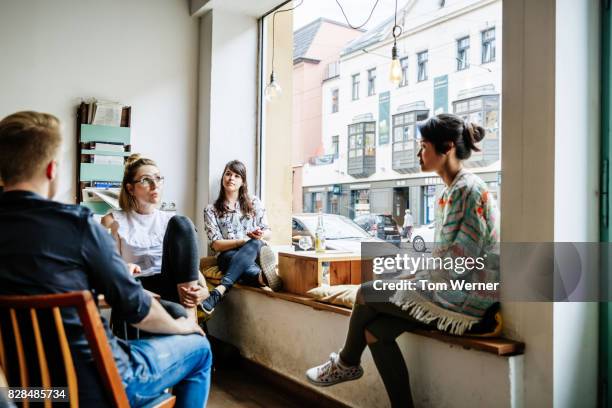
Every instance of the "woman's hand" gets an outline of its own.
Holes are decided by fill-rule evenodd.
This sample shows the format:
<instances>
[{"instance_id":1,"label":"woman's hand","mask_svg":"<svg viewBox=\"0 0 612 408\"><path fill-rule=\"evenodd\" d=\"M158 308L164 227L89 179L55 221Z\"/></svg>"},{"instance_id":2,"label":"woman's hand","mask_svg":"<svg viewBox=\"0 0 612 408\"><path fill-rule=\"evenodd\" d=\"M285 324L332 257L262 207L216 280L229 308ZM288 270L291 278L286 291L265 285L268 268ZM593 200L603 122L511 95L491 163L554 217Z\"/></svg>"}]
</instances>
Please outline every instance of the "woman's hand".
<instances>
[{"instance_id":1,"label":"woman's hand","mask_svg":"<svg viewBox=\"0 0 612 408\"><path fill-rule=\"evenodd\" d=\"M184 307L189 308L195 307L205 300L209 295L208 288L197 285L187 287L180 287L181 295L181 303Z\"/></svg>"},{"instance_id":2,"label":"woman's hand","mask_svg":"<svg viewBox=\"0 0 612 408\"><path fill-rule=\"evenodd\" d=\"M246 234L252 239L256 239L258 240L263 238L264 233L262 229L260 228L258 228Z\"/></svg>"},{"instance_id":3,"label":"woman's hand","mask_svg":"<svg viewBox=\"0 0 612 408\"><path fill-rule=\"evenodd\" d=\"M130 274L130 275L135 276L139 275L141 273L141 269L140 266L136 265L137 264L128 263L128 270Z\"/></svg>"}]
</instances>

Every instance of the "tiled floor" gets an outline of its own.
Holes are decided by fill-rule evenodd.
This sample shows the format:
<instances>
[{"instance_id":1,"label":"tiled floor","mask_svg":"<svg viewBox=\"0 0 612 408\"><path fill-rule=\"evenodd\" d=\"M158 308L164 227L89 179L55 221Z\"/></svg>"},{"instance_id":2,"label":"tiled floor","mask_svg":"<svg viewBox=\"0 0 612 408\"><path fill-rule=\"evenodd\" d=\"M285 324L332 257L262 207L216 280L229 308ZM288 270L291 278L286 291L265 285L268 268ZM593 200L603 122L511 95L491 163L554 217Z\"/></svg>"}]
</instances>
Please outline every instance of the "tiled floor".
<instances>
[{"instance_id":1,"label":"tiled floor","mask_svg":"<svg viewBox=\"0 0 612 408\"><path fill-rule=\"evenodd\" d=\"M217 369L213 375L213 382L207 408L240 408L244 407L253 408L301 408L306 406L294 397L278 390L274 386L251 374L243 370L235 369L227 368Z\"/></svg>"}]
</instances>

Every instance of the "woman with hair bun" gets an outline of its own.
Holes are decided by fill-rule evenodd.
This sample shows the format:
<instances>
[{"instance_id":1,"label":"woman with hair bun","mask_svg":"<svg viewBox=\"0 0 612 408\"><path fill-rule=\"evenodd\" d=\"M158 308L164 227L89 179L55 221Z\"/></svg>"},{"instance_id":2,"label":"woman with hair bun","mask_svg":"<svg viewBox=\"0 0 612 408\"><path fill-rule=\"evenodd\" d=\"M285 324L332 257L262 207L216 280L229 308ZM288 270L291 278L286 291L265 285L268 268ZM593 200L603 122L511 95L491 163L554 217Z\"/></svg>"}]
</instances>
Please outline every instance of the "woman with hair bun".
<instances>
[{"instance_id":1,"label":"woman with hair bun","mask_svg":"<svg viewBox=\"0 0 612 408\"><path fill-rule=\"evenodd\" d=\"M456 335L491 332L496 325L494 316L499 306L497 292L467 289L448 289L420 290L421 284L417 282L413 290L395 291L374 289L372 281L362 285L357 293L345 342L339 353L332 353L326 363L308 370L305 375L312 384L326 386L360 378L364 374L359 362L364 349L368 346L384 384L392 406L404 408L413 406L408 370L395 339L403 332L423 328L445 331ZM418 281L445 283L451 288L451 281L459 280L469 283L499 283L499 272L497 252L498 233L497 210L484 182L478 177L463 168L463 161L468 159L473 151L479 151L477 144L485 137L485 130L479 125L465 122L458 116L450 114L439 114L418 125L421 136L419 156L422 172L436 172L446 185L437 199L435 218L435 240L431 257L452 260L452 266L448 268L418 270L413 278ZM463 262L469 258L483 260L483 267L467 267Z\"/></svg>"},{"instance_id":2,"label":"woman with hair bun","mask_svg":"<svg viewBox=\"0 0 612 408\"><path fill-rule=\"evenodd\" d=\"M119 198L120 210L113 210L102 218L102 224L110 230L117 243L119 252L128 265L130 272L140 279L144 288L160 295L163 300L179 303L190 309L194 308L208 297L208 289L199 285L199 258L196 232L193 224L189 218L157 209L160 202L164 179L155 161L133 153L126 162ZM173 314L181 313L175 307Z\"/></svg>"}]
</instances>

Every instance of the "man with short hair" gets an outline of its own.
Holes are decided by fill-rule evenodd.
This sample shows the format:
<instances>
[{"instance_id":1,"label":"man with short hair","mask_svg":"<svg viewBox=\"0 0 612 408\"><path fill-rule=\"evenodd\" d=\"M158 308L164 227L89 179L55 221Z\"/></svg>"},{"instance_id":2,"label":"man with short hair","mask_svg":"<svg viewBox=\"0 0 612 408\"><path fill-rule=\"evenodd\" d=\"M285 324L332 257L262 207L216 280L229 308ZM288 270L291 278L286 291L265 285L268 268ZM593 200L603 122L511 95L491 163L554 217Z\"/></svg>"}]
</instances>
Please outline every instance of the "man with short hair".
<instances>
[{"instance_id":1,"label":"man with short hair","mask_svg":"<svg viewBox=\"0 0 612 408\"><path fill-rule=\"evenodd\" d=\"M56 192L58 181L58 157L61 141L58 119L52 115L34 112L19 112L0 120L0 172L4 185L4 193L0 195L0 295L31 295L90 290L96 294L103 294L115 313L125 321L146 332L164 335L126 342L115 337L104 319L103 324L118 370L122 378L131 406L143 405L159 396L169 387L173 387L177 407L205 407L210 385L211 353L209 344L201 329L193 319L174 319L142 287L130 274L126 265L117 252L113 239L93 218L90 210L84 207L51 201ZM104 392L76 310L66 309L62 315L78 378L80 405L86 407L110 405Z\"/></svg>"}]
</instances>

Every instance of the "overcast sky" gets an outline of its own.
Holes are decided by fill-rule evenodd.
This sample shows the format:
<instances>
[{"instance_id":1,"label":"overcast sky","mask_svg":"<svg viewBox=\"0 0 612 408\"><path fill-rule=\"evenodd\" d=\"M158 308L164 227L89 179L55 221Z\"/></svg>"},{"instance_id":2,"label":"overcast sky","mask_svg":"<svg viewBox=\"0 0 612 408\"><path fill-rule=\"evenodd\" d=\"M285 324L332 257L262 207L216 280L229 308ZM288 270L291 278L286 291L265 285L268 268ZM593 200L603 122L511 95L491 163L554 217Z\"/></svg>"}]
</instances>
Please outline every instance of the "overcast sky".
<instances>
[{"instance_id":1,"label":"overcast sky","mask_svg":"<svg viewBox=\"0 0 612 408\"><path fill-rule=\"evenodd\" d=\"M294 10L294 30L298 29L303 26L320 17L323 17L341 22L346 24L346 21L336 1L337 0L303 0L303 4ZM376 1L377 0L338 0L342 6L350 22L354 26L360 25L366 20ZM369 22L364 28L369 29L373 27L378 23L393 14L395 9L395 0L379 0L378 4ZM398 10L405 4L406 0L398 0Z\"/></svg>"}]
</instances>

